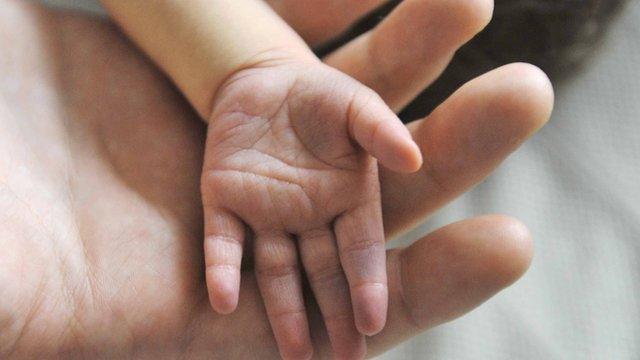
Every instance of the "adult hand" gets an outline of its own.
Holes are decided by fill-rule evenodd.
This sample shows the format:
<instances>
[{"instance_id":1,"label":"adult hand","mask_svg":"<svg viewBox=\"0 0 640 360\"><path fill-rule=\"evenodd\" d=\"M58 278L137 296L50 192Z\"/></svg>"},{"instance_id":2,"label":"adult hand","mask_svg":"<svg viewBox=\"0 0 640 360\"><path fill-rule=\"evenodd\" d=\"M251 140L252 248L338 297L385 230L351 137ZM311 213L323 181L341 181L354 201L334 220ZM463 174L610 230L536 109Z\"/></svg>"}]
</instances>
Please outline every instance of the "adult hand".
<instances>
[{"instance_id":1,"label":"adult hand","mask_svg":"<svg viewBox=\"0 0 640 360\"><path fill-rule=\"evenodd\" d=\"M201 123L169 83L109 24L83 16L46 10L27 2L0 0L0 249L0 357L180 357L269 358L278 354L251 270L244 272L239 309L230 316L218 316L209 309L203 275L199 179L204 130ZM552 100L549 83L539 71L527 65L509 65L468 83L425 120L410 126L427 160L425 171L405 177L381 171L386 231L393 236L476 183L548 119ZM408 248L389 251L390 311L386 330L368 340L369 356L380 352L421 331L464 314L516 280L528 266L532 252L529 234L519 222L502 216L487 216L453 224L424 237ZM430 36L412 20L401 22L397 12L369 36L361 38L334 53L327 62L367 82L397 109L417 90L411 71L425 84L444 65L422 60L427 50L411 48L410 39ZM368 49L384 52L387 36L406 36L406 52L388 55L384 64L367 63ZM327 356L331 348L317 311L311 305L312 328L317 356ZM423 4L448 2L433 0L408 3ZM400 86L407 79L411 80L406 89ZM401 31L405 25L416 33Z\"/></svg>"}]
</instances>

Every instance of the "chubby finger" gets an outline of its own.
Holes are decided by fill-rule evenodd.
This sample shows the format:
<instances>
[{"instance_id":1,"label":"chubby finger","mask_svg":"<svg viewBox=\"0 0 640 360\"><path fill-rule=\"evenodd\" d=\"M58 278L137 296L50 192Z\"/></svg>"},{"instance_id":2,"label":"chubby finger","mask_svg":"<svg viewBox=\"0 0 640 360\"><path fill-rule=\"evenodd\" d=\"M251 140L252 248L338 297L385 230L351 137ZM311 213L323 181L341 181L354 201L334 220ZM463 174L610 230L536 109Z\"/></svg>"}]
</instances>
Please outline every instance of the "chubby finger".
<instances>
[{"instance_id":1,"label":"chubby finger","mask_svg":"<svg viewBox=\"0 0 640 360\"><path fill-rule=\"evenodd\" d=\"M303 233L299 237L299 248L303 265L308 279L324 321L333 351L334 357L338 359L356 359L363 358L366 352L365 338L356 327L349 291L349 287L340 262L338 250L333 230L327 228Z\"/></svg>"},{"instance_id":2,"label":"chubby finger","mask_svg":"<svg viewBox=\"0 0 640 360\"><path fill-rule=\"evenodd\" d=\"M350 104L348 113L349 131L351 137L370 154L386 167L394 171L403 172L416 172L422 164L422 157L419 148L412 138L410 133L400 120L386 105L379 96L369 89L362 87L353 97Z\"/></svg>"},{"instance_id":3,"label":"chubby finger","mask_svg":"<svg viewBox=\"0 0 640 360\"><path fill-rule=\"evenodd\" d=\"M269 4L276 12L312 46L318 45L329 40L343 32L358 19L362 17L377 7L386 2L386 0L360 0L356 1L342 0L266 0Z\"/></svg>"},{"instance_id":4,"label":"chubby finger","mask_svg":"<svg viewBox=\"0 0 640 360\"><path fill-rule=\"evenodd\" d=\"M306 310L304 302L300 272L297 259L298 255L294 241L287 234L276 232L272 233L257 233L254 245L256 278L266 310L281 356L285 359L310 359L313 353Z\"/></svg>"},{"instance_id":5,"label":"chubby finger","mask_svg":"<svg viewBox=\"0 0 640 360\"><path fill-rule=\"evenodd\" d=\"M205 229L204 249L206 273L206 280L210 302L214 310L222 314L227 314L235 310L237 305L240 282L240 271L244 239L244 225L235 215L223 209L209 206L204 206Z\"/></svg>"},{"instance_id":6,"label":"chubby finger","mask_svg":"<svg viewBox=\"0 0 640 360\"><path fill-rule=\"evenodd\" d=\"M493 0L403 0L388 17L375 28L357 38L328 56L324 61L329 65L345 72L376 91L394 111L399 111L442 73L456 51L486 26L491 18L493 10Z\"/></svg>"},{"instance_id":7,"label":"chubby finger","mask_svg":"<svg viewBox=\"0 0 640 360\"><path fill-rule=\"evenodd\" d=\"M424 156L425 163L421 171L413 174L399 174L380 168L383 210L387 235L394 235L425 217L485 178L511 153L548 121L553 107L553 89L546 75L541 70L531 65L518 63L504 66L477 78L463 86L424 120L413 123L409 126Z\"/></svg>"},{"instance_id":8,"label":"chubby finger","mask_svg":"<svg viewBox=\"0 0 640 360\"><path fill-rule=\"evenodd\" d=\"M345 213L335 220L334 228L339 249L341 263L349 283L351 299L355 316L356 325L359 331L366 335L372 335L378 332L383 328L386 321L388 300L387 277L385 266L385 243L380 206L378 202L373 201Z\"/></svg>"},{"instance_id":9,"label":"chubby finger","mask_svg":"<svg viewBox=\"0 0 640 360\"><path fill-rule=\"evenodd\" d=\"M531 261L533 250L530 234L524 225L513 219L503 216L494 215L481 217L452 224L434 232L405 249L390 252L387 260L390 286L390 296L389 319L384 330L373 338L368 339L369 355L375 355L425 330L456 318L470 311L521 277L528 267Z\"/></svg>"}]
</instances>

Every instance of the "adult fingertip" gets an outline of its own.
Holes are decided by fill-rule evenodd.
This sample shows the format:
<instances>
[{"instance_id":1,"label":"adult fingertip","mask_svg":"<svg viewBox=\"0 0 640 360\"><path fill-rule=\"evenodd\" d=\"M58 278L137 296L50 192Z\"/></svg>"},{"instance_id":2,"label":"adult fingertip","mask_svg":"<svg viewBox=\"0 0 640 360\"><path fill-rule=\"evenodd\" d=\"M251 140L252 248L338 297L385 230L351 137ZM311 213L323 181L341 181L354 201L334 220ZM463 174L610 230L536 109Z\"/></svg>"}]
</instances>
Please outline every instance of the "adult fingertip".
<instances>
[{"instance_id":1,"label":"adult fingertip","mask_svg":"<svg viewBox=\"0 0 640 360\"><path fill-rule=\"evenodd\" d=\"M530 233L522 223L510 217L499 215L488 215L448 225L434 232L402 251L402 300L413 325L422 328L428 328L451 320L471 310L512 284L524 274L530 266L533 253L533 247Z\"/></svg>"},{"instance_id":2,"label":"adult fingertip","mask_svg":"<svg viewBox=\"0 0 640 360\"><path fill-rule=\"evenodd\" d=\"M466 257L470 268L460 268L466 271L475 267L473 271L467 274L482 280L486 284L485 288L498 291L509 286L523 276L531 264L533 256L533 243L531 234L527 227L520 221L511 217L503 215L486 215L464 222L453 224L452 231L457 224L467 224L466 231L466 238L460 237L455 246L455 252Z\"/></svg>"},{"instance_id":3,"label":"adult fingertip","mask_svg":"<svg viewBox=\"0 0 640 360\"><path fill-rule=\"evenodd\" d=\"M445 3L449 8L449 13L456 17L461 30L467 40L468 39L474 36L485 28L490 22L493 16L494 10L494 0L455 0L453 1L446 1Z\"/></svg>"},{"instance_id":4,"label":"adult fingertip","mask_svg":"<svg viewBox=\"0 0 640 360\"><path fill-rule=\"evenodd\" d=\"M532 236L529 230L523 223L516 219L502 215L491 215L482 217L494 226L490 230L496 233L487 238L487 248L491 253L492 264L491 267L495 274L496 285L500 287L506 287L512 284L525 274L532 262L534 252Z\"/></svg>"},{"instance_id":5,"label":"adult fingertip","mask_svg":"<svg viewBox=\"0 0 640 360\"><path fill-rule=\"evenodd\" d=\"M511 79L510 87L508 87L509 93L502 99L503 105L503 112L528 124L528 130L534 133L546 124L550 118L553 110L555 96L553 86L549 78L541 69L534 65L526 63L513 63L504 66L497 70L502 72L505 78Z\"/></svg>"}]
</instances>

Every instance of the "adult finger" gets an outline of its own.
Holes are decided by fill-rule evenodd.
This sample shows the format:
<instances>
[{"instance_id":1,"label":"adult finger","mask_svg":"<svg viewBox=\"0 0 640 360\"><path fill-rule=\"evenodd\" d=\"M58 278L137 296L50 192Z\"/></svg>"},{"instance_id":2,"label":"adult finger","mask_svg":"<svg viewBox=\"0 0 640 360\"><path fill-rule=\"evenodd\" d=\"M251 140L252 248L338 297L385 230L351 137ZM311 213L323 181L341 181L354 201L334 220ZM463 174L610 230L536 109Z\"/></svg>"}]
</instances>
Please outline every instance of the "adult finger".
<instances>
[{"instance_id":1,"label":"adult finger","mask_svg":"<svg viewBox=\"0 0 640 360\"><path fill-rule=\"evenodd\" d=\"M490 174L505 158L548 121L553 107L553 89L546 75L536 67L526 64L511 64L492 71L464 85L424 120L410 124L410 129L423 154L424 164L419 172L412 174L399 174L380 167L383 211L387 235L393 235L414 224L467 190Z\"/></svg>"},{"instance_id":2,"label":"adult finger","mask_svg":"<svg viewBox=\"0 0 640 360\"><path fill-rule=\"evenodd\" d=\"M381 23L375 28L357 38L328 56L325 60L327 64L350 75L374 90L383 98L392 109L399 111L441 74L458 48L468 41L489 23L493 10L493 0L405 0Z\"/></svg>"},{"instance_id":3,"label":"adult finger","mask_svg":"<svg viewBox=\"0 0 640 360\"><path fill-rule=\"evenodd\" d=\"M369 356L378 354L428 329L467 313L518 279L528 268L533 252L530 234L524 225L508 217L491 215L455 223L431 233L407 248L387 251L387 266L389 289L389 316L385 327L382 332L367 340ZM276 357L277 351L271 333L252 274L244 273L238 311L221 318L215 315L208 306L201 306L198 316L187 330L181 330L180 334L188 334L188 356L240 358L255 357L257 352L264 358ZM332 351L322 318L311 312L311 331L314 341L316 358L332 358ZM220 354L215 344L220 343L232 343L233 353Z\"/></svg>"},{"instance_id":4,"label":"adult finger","mask_svg":"<svg viewBox=\"0 0 640 360\"><path fill-rule=\"evenodd\" d=\"M267 0L271 7L312 46L318 45L329 40L343 32L358 19L387 1L385 0L360 0L356 1L344 0Z\"/></svg>"},{"instance_id":5,"label":"adult finger","mask_svg":"<svg viewBox=\"0 0 640 360\"><path fill-rule=\"evenodd\" d=\"M533 250L530 235L526 227L517 221L506 217L493 215L481 217L452 224L434 232L405 249L390 251L387 261L390 285L390 302L388 322L384 330L374 337L368 339L369 355L375 355L425 330L456 318L470 311L518 279L527 269L531 261Z\"/></svg>"}]
</instances>

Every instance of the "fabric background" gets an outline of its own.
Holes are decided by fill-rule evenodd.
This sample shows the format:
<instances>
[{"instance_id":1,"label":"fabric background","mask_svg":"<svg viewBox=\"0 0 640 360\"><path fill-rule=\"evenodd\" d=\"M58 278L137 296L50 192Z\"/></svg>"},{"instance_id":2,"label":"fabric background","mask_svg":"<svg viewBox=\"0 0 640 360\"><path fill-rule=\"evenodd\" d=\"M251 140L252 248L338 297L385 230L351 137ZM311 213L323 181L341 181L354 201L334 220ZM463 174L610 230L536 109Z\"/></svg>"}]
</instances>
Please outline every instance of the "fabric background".
<instances>
[{"instance_id":1,"label":"fabric background","mask_svg":"<svg viewBox=\"0 0 640 360\"><path fill-rule=\"evenodd\" d=\"M552 122L501 166L495 174L475 189L450 205L399 242L407 244L420 235L450 222L485 213L504 213L521 219L530 227L536 242L536 255L531 269L519 283L501 293L477 310L459 320L425 333L379 358L388 359L640 359L640 116L640 2L632 1L609 35L606 44L581 74L557 89L557 103ZM95 2L84 0L46 0L46 3L100 11Z\"/></svg>"}]
</instances>

